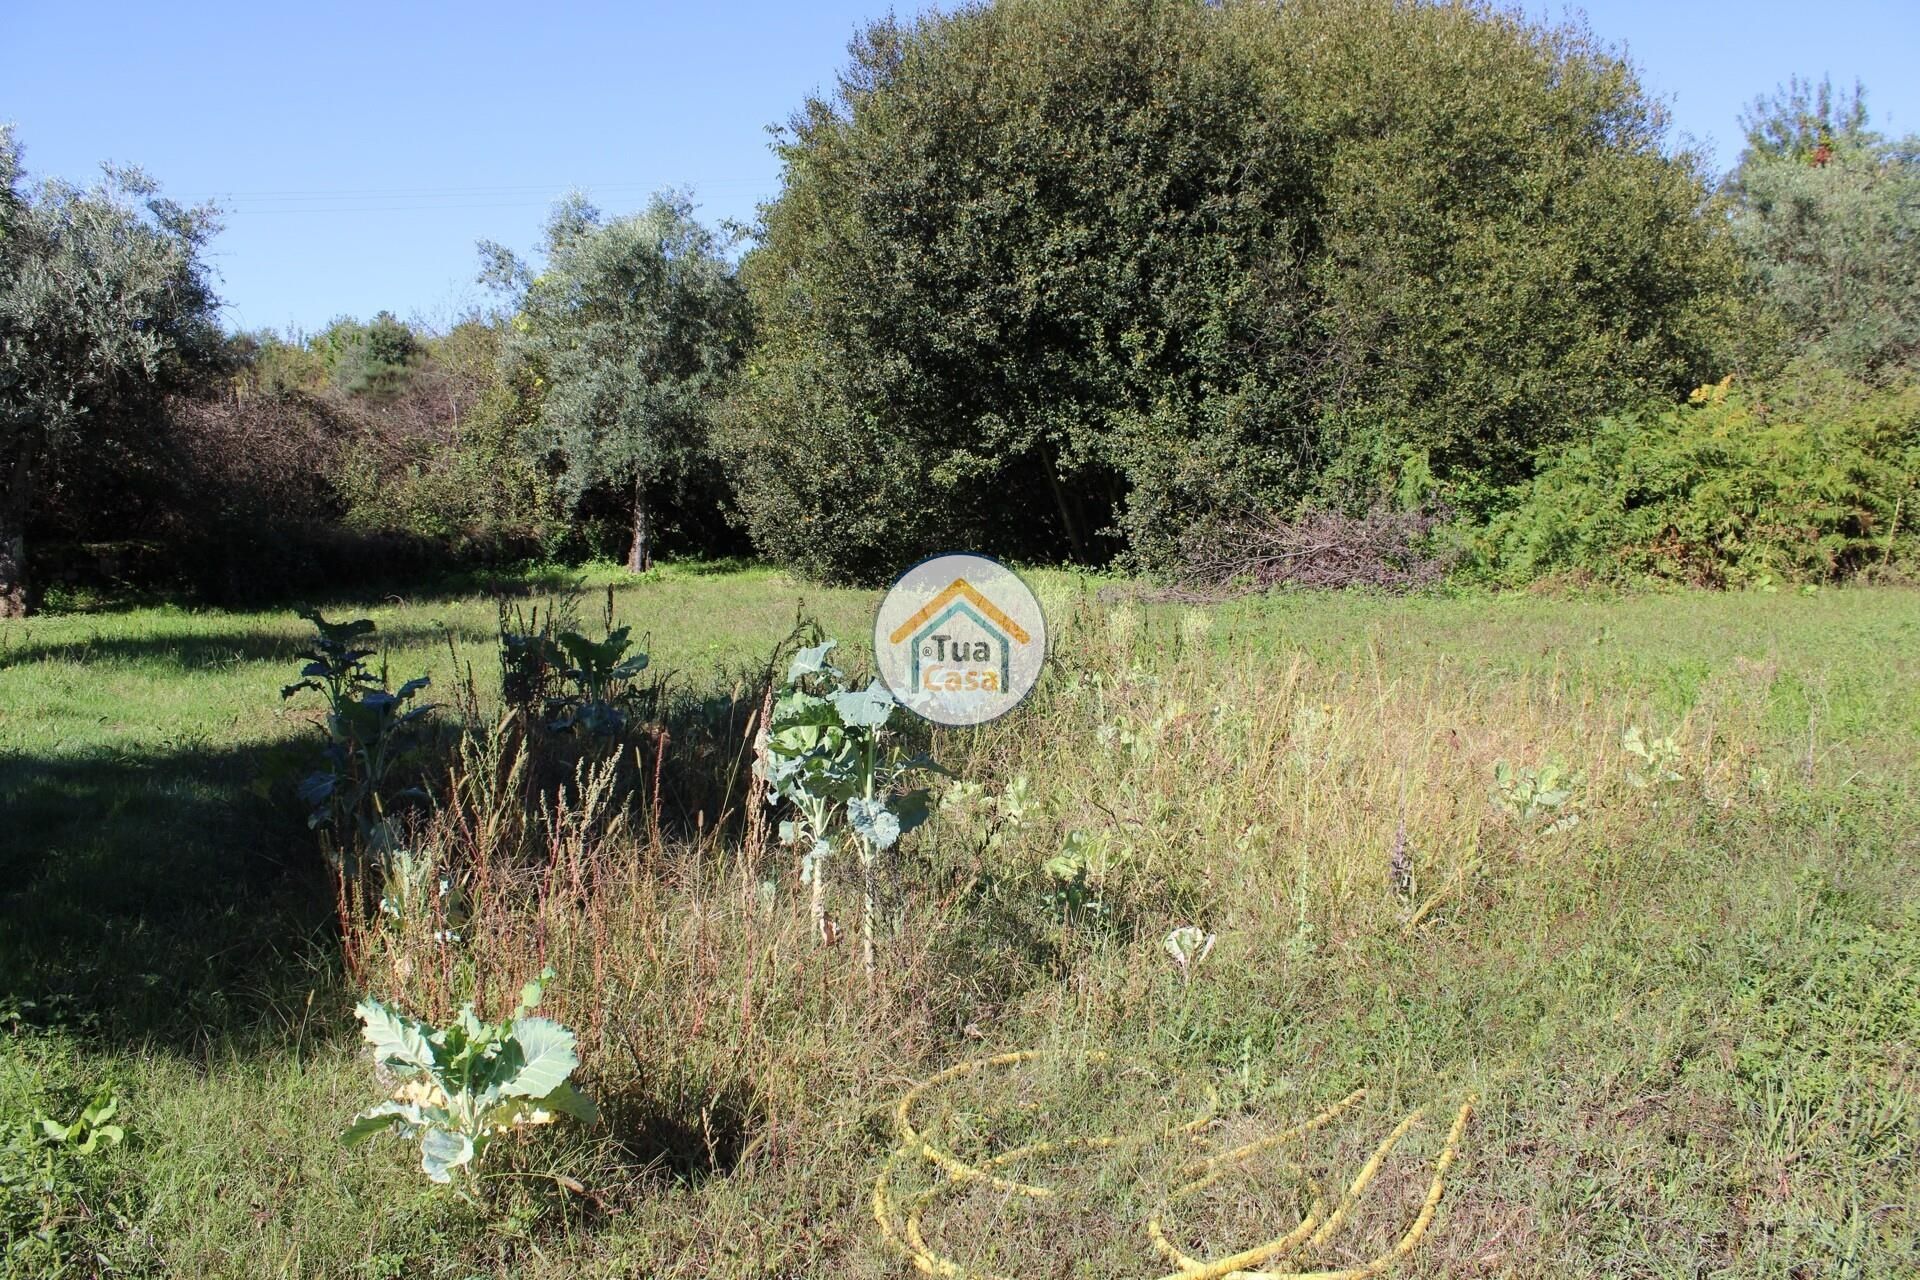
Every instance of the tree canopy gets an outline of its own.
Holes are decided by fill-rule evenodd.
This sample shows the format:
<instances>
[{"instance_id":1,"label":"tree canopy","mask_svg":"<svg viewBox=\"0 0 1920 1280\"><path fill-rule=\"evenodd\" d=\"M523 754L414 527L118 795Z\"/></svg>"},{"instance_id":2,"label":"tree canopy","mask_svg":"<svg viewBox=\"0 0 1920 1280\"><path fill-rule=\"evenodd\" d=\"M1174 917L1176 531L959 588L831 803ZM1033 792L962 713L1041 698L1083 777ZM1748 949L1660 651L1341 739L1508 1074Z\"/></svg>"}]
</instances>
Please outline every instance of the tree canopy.
<instances>
[{"instance_id":1,"label":"tree canopy","mask_svg":"<svg viewBox=\"0 0 1920 1280\"><path fill-rule=\"evenodd\" d=\"M1370 0L1214 7L1173 0L1008 0L869 28L832 96L810 100L780 138L785 183L743 268L761 328L726 433L757 544L780 559L831 577L872 577L921 553L961 544L1020 555L1155 563L1186 524L1218 509L1361 500L1402 474L1433 475L1469 502L1528 474L1534 453L1610 407L1686 390L1720 371L1740 268L1695 160L1664 147L1666 121L1624 62L1577 30L1536 27L1488 6L1408 6Z\"/></svg>"},{"instance_id":2,"label":"tree canopy","mask_svg":"<svg viewBox=\"0 0 1920 1280\"><path fill-rule=\"evenodd\" d=\"M632 534L627 563L638 572L650 561L655 504L699 478L706 459L709 397L737 360L747 334L744 301L717 236L694 219L691 203L684 195L660 195L639 215L609 220L580 198L558 208L546 227L544 269L537 274L499 245L482 245L488 263L482 278L508 291L516 303L509 355L529 368L539 390L534 446L555 462L563 495L576 504L595 490L612 489L631 497Z\"/></svg>"},{"instance_id":3,"label":"tree canopy","mask_svg":"<svg viewBox=\"0 0 1920 1280\"><path fill-rule=\"evenodd\" d=\"M211 208L186 208L161 196L155 184L138 170L107 167L99 184L85 189L52 179L30 188L23 181L19 148L10 129L0 128L0 616L24 614L29 604L25 530L37 489L69 481L92 460L147 451L164 422L163 398L198 382L221 358L225 343L217 320L217 304L201 254L215 227Z\"/></svg>"},{"instance_id":4,"label":"tree canopy","mask_svg":"<svg viewBox=\"0 0 1920 1280\"><path fill-rule=\"evenodd\" d=\"M1889 140L1870 127L1863 92L1837 97L1830 84L1796 81L1756 103L1746 118L1748 145L1728 183L1736 201L1733 228L1769 300L1778 307L1794 349L1859 375L1872 376L1911 363L1920 351L1920 136Z\"/></svg>"}]
</instances>

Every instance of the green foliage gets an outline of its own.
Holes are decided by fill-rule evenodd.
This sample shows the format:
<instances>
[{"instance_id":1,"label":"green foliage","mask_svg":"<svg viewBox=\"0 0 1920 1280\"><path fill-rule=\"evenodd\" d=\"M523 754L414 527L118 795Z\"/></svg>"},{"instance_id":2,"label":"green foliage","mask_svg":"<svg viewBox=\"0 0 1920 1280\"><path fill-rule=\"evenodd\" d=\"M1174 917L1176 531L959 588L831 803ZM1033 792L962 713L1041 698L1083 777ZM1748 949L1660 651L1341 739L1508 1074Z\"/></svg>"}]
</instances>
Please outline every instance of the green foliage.
<instances>
[{"instance_id":1,"label":"green foliage","mask_svg":"<svg viewBox=\"0 0 1920 1280\"><path fill-rule=\"evenodd\" d=\"M1580 816L1574 809L1573 791L1583 780L1561 760L1547 760L1539 766L1516 766L1505 760L1498 760L1494 766L1495 800L1498 807L1527 830L1545 834L1563 832L1579 824Z\"/></svg>"},{"instance_id":2,"label":"green foliage","mask_svg":"<svg viewBox=\"0 0 1920 1280\"><path fill-rule=\"evenodd\" d=\"M908 775L935 766L923 757L906 758L885 732L898 703L878 679L863 689L850 689L828 656L838 643L830 639L800 650L791 661L785 685L771 707L765 749L755 766L766 783L769 803L789 802L796 816L779 824L782 843L801 850L801 879L811 887L816 931L827 934L825 887L837 842L851 842L859 857L863 886L863 959L869 971L874 969L878 858L929 817L928 792L901 787Z\"/></svg>"},{"instance_id":3,"label":"green foliage","mask_svg":"<svg viewBox=\"0 0 1920 1280\"><path fill-rule=\"evenodd\" d=\"M1863 96L1857 87L1850 100L1836 104L1828 81L1815 87L1797 80L1779 94L1756 104L1747 121L1749 146L1728 184L1736 199L1732 227L1770 301L1782 312L1793 348L1863 376L1913 361L1920 353L1920 135L1891 142L1868 128Z\"/></svg>"},{"instance_id":4,"label":"green foliage","mask_svg":"<svg viewBox=\"0 0 1920 1280\"><path fill-rule=\"evenodd\" d=\"M648 692L636 682L649 665L647 653L635 651L630 627L614 628L612 590L608 590L601 640L591 640L581 628L577 596L573 592L555 598L544 612L538 605L526 612L501 604L499 629L503 702L513 711L538 715L542 727L551 734L571 734L602 745L618 743Z\"/></svg>"},{"instance_id":5,"label":"green foliage","mask_svg":"<svg viewBox=\"0 0 1920 1280\"><path fill-rule=\"evenodd\" d=\"M708 467L708 398L738 356L746 338L746 311L719 239L695 220L689 199L662 193L641 214L609 220L577 197L558 207L545 229L544 268L537 274L499 245L483 245L488 264L482 278L507 292L515 306L508 357L528 370L538 396L529 436L534 451L557 471L561 498L575 508L594 491L610 491L633 512L629 567L641 571L651 560L656 505L699 486Z\"/></svg>"},{"instance_id":6,"label":"green foliage","mask_svg":"<svg viewBox=\"0 0 1920 1280\"><path fill-rule=\"evenodd\" d=\"M632 682L648 666L648 654L633 651L629 627L612 629L602 641L593 641L574 631L562 632L557 642L567 664L561 670L572 686L551 726L557 733L576 728L591 736L615 737L625 728L627 709L638 694Z\"/></svg>"},{"instance_id":7,"label":"green foliage","mask_svg":"<svg viewBox=\"0 0 1920 1280\"><path fill-rule=\"evenodd\" d=\"M1622 749L1638 762L1628 770L1627 781L1637 789L1657 788L1682 779L1679 769L1682 759L1681 750L1672 735L1649 737L1638 724L1626 729L1622 739Z\"/></svg>"},{"instance_id":8,"label":"green foliage","mask_svg":"<svg viewBox=\"0 0 1920 1280\"><path fill-rule=\"evenodd\" d=\"M1492 521L1481 539L1482 562L1501 582L1520 583L1551 573L1577 573L1614 581L1651 578L1715 585L1840 580L1883 565L1909 562L1920 548L1920 381L1872 389L1820 370L1803 370L1796 379L1753 390L1726 383L1701 389L1687 406L1601 420L1586 440L1555 452L1536 479L1519 489L1512 508Z\"/></svg>"},{"instance_id":9,"label":"green foliage","mask_svg":"<svg viewBox=\"0 0 1920 1280\"><path fill-rule=\"evenodd\" d=\"M1746 145L1740 167L1759 160L1783 159L1806 164L1821 158L1821 151L1869 149L1881 140L1870 128L1864 88L1856 82L1851 91L1836 93L1829 77L1816 83L1796 76L1772 93L1760 96L1741 115Z\"/></svg>"},{"instance_id":10,"label":"green foliage","mask_svg":"<svg viewBox=\"0 0 1920 1280\"><path fill-rule=\"evenodd\" d=\"M346 395L389 400L403 389L414 367L425 354L422 342L411 327L384 309L366 323L345 317L335 320L310 344L318 354L330 384Z\"/></svg>"},{"instance_id":11,"label":"green foliage","mask_svg":"<svg viewBox=\"0 0 1920 1280\"><path fill-rule=\"evenodd\" d=\"M445 1185L458 1173L470 1184L477 1180L488 1147L498 1137L568 1116L588 1124L599 1118L591 1101L568 1081L578 1064L574 1033L549 1019L530 1016L553 973L551 968L523 988L519 1003L508 1018L494 1024L480 1020L469 1003L449 1026L439 1028L396 1011L369 997L355 1008L378 1067L403 1074L405 1081L393 1098L359 1113L340 1137L344 1145L354 1146L387 1129L420 1144L422 1168L431 1181Z\"/></svg>"},{"instance_id":12,"label":"green foliage","mask_svg":"<svg viewBox=\"0 0 1920 1280\"><path fill-rule=\"evenodd\" d=\"M1705 189L1693 162L1661 151L1664 121L1623 64L1577 34L1539 29L1488 9L1327 0L1273 7L1016 0L872 27L857 43L834 97L810 100L781 138L785 186L742 270L757 307L760 341L729 410L726 436L757 546L779 560L830 578L873 579L915 555L958 544L1023 556L1104 561L1122 547L1155 564L1194 517L1226 507L1286 508L1308 494L1369 498L1385 474L1420 463L1447 485L1524 477L1534 451L1600 410L1691 387L1713 367L1714 326L1735 290L1737 262L1716 225L1697 215Z\"/></svg>"},{"instance_id":13,"label":"green foliage","mask_svg":"<svg viewBox=\"0 0 1920 1280\"><path fill-rule=\"evenodd\" d=\"M39 1119L42 1140L82 1156L91 1155L103 1144L110 1146L119 1144L126 1137L123 1127L111 1122L118 1112L119 1100L108 1093L101 1093L70 1123L47 1117Z\"/></svg>"},{"instance_id":14,"label":"green foliage","mask_svg":"<svg viewBox=\"0 0 1920 1280\"><path fill-rule=\"evenodd\" d=\"M394 788L393 783L416 756L421 746L421 730L437 704L415 704L414 699L431 681L422 675L391 690L384 664L377 674L365 661L376 651L361 644L376 628L370 619L330 624L317 610L300 614L314 625L316 633L297 681L281 689L283 701L303 691L320 692L326 703L322 767L299 782L299 796L310 808L308 825L326 829L331 839L330 851L349 874L355 873L360 855L381 859L395 847L392 807L402 799L424 797L416 788Z\"/></svg>"},{"instance_id":15,"label":"green foliage","mask_svg":"<svg viewBox=\"0 0 1920 1280\"><path fill-rule=\"evenodd\" d=\"M186 208L161 196L156 183L137 170L106 166L101 182L86 190L56 179L23 191L19 147L10 126L0 126L0 617L27 611L26 525L38 499L59 482L67 502L104 502L118 474L153 463L167 396L199 385L225 356L214 295L202 255L217 227L211 207Z\"/></svg>"},{"instance_id":16,"label":"green foliage","mask_svg":"<svg viewBox=\"0 0 1920 1280\"><path fill-rule=\"evenodd\" d=\"M116 1213L106 1177L111 1152L125 1141L125 1130L116 1122L121 1100L104 1085L85 1095L63 1088L46 1100L58 1114L50 1116L39 1110L43 1100L9 1097L9 1108L24 1102L24 1112L9 1115L0 1154L0 1276L84 1274L88 1251L81 1241L87 1220ZM0 1068L15 1065L0 1057Z\"/></svg>"}]
</instances>

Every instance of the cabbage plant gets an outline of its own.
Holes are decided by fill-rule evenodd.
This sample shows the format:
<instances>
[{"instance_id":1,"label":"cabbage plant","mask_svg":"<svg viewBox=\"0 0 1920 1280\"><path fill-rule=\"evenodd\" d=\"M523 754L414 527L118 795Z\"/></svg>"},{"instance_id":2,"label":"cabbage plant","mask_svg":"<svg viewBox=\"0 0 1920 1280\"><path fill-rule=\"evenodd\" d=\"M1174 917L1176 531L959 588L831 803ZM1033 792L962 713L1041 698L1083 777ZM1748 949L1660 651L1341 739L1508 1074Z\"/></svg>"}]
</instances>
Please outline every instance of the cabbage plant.
<instances>
[{"instance_id":1,"label":"cabbage plant","mask_svg":"<svg viewBox=\"0 0 1920 1280\"><path fill-rule=\"evenodd\" d=\"M471 1004L464 1006L451 1025L440 1028L398 1012L370 997L355 1007L379 1065L406 1076L393 1097L358 1114L342 1134L342 1144L352 1147L383 1131L394 1130L402 1139L419 1141L423 1171L432 1182L448 1184L458 1172L472 1181L492 1140L521 1129L552 1123L563 1115L591 1124L598 1116L592 1102L568 1081L578 1064L574 1033L550 1019L530 1016L553 972L549 969L523 987L520 1002L508 1019L493 1024L478 1019Z\"/></svg>"},{"instance_id":2,"label":"cabbage plant","mask_svg":"<svg viewBox=\"0 0 1920 1280\"><path fill-rule=\"evenodd\" d=\"M929 816L927 791L902 789L906 775L935 766L926 757L904 757L887 739L886 727L899 704L878 679L863 689L847 688L844 673L828 660L836 642L830 639L799 651L790 664L787 681L770 712L766 748L756 767L768 784L768 801L791 803L795 815L779 824L782 843L802 849L801 880L810 887L815 929L826 938L825 874L837 848L850 844L859 856L863 888L862 957L868 972L874 970L878 858Z\"/></svg>"}]
</instances>

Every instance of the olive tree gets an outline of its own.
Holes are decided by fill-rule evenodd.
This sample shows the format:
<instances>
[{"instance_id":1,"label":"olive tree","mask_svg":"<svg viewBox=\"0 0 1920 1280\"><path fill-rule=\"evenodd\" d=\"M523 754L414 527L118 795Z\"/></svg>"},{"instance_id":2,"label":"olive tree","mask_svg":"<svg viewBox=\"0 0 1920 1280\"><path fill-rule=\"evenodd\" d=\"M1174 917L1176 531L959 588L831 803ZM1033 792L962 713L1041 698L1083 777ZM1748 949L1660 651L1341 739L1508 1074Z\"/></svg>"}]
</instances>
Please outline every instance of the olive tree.
<instances>
[{"instance_id":1,"label":"olive tree","mask_svg":"<svg viewBox=\"0 0 1920 1280\"><path fill-rule=\"evenodd\" d=\"M534 450L556 466L563 496L575 506L593 490L614 490L630 495L632 523L627 568L640 573L651 563L654 509L664 495L694 478L707 461L709 399L745 345L745 303L719 237L694 219L690 200L679 194L661 194L640 214L609 220L577 196L563 203L547 223L543 270L537 273L501 246L483 243L484 281L508 292L516 304L507 356L529 368L539 399L532 430Z\"/></svg>"},{"instance_id":2,"label":"olive tree","mask_svg":"<svg viewBox=\"0 0 1920 1280\"><path fill-rule=\"evenodd\" d=\"M221 359L223 341L202 252L216 227L211 207L187 208L161 197L155 184L138 170L109 167L91 189L52 179L31 187L23 180L18 143L10 129L0 128L0 616L23 616L30 606L26 532L38 491L85 454L150 448L165 427L164 397L196 382Z\"/></svg>"},{"instance_id":3,"label":"olive tree","mask_svg":"<svg viewBox=\"0 0 1920 1280\"><path fill-rule=\"evenodd\" d=\"M1796 80L1775 94L1757 101L1746 117L1747 147L1727 185L1736 201L1732 225L1770 299L1780 308L1795 349L1864 376L1909 363L1920 353L1920 138L1887 139L1869 127L1862 91L1837 99L1827 81L1816 85Z\"/></svg>"}]
</instances>

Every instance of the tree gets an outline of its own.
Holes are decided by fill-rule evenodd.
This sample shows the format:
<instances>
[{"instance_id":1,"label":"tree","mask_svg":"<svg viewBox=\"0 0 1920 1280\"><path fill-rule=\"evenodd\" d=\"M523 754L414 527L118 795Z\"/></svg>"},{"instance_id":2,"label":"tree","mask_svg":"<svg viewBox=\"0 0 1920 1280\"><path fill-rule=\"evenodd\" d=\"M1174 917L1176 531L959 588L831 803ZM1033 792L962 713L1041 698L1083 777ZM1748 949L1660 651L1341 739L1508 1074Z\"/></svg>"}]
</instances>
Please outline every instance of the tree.
<instances>
[{"instance_id":1,"label":"tree","mask_svg":"<svg viewBox=\"0 0 1920 1280\"><path fill-rule=\"evenodd\" d=\"M878 578L916 556L959 543L1018 556L1161 564L1186 527L1214 512L1319 501L1364 506L1401 470L1428 470L1456 492L1488 494L1529 474L1538 449L1574 436L1596 412L1686 390L1724 371L1719 341L1738 296L1739 263L1694 159L1664 149L1665 119L1624 62L1578 30L1541 28L1490 6L1323 0L1216 6L1183 0L1007 0L873 27L853 46L836 94L809 101L780 137L784 189L763 211L760 242L743 264L761 332L725 432L757 543L773 557L829 577Z\"/></svg>"},{"instance_id":2,"label":"tree","mask_svg":"<svg viewBox=\"0 0 1920 1280\"><path fill-rule=\"evenodd\" d=\"M224 348L215 299L201 255L217 225L210 207L186 208L161 197L155 184L137 170L105 167L102 182L86 190L52 179L32 188L24 187L18 145L10 129L0 129L0 616L24 616L29 606L26 529L38 488L88 453L149 449L164 427L164 397L195 384L219 363Z\"/></svg>"},{"instance_id":3,"label":"tree","mask_svg":"<svg viewBox=\"0 0 1920 1280\"><path fill-rule=\"evenodd\" d=\"M424 356L424 347L411 327L384 309L366 324L350 318L338 318L314 340L333 385L343 393L379 400L393 399L404 387L408 377Z\"/></svg>"},{"instance_id":4,"label":"tree","mask_svg":"<svg viewBox=\"0 0 1920 1280\"><path fill-rule=\"evenodd\" d=\"M545 269L537 274L500 245L483 244L483 281L507 291L516 303L509 356L528 365L540 390L533 444L558 469L562 493L576 507L590 491L612 489L630 495L631 529L627 566L640 573L651 564L656 505L699 475L707 458L709 399L745 347L745 301L717 237L693 219L690 199L663 193L641 214L609 220L578 196L558 207L545 228Z\"/></svg>"},{"instance_id":5,"label":"tree","mask_svg":"<svg viewBox=\"0 0 1920 1280\"><path fill-rule=\"evenodd\" d=\"M1759 96L1740 116L1747 146L1740 161L1743 169L1748 162L1782 159L1823 165L1836 149L1871 150L1883 140L1870 127L1864 87L1857 82L1849 92L1837 96L1829 77L1816 83L1795 76L1771 94Z\"/></svg>"},{"instance_id":6,"label":"tree","mask_svg":"<svg viewBox=\"0 0 1920 1280\"><path fill-rule=\"evenodd\" d=\"M1728 183L1735 202L1732 226L1766 292L1783 314L1795 349L1859 375L1871 376L1912 362L1920 350L1920 136L1891 141L1869 128L1864 95L1857 85L1850 97L1837 100L1828 81L1815 86L1797 79L1771 97L1759 99L1745 118L1748 145Z\"/></svg>"}]
</instances>

